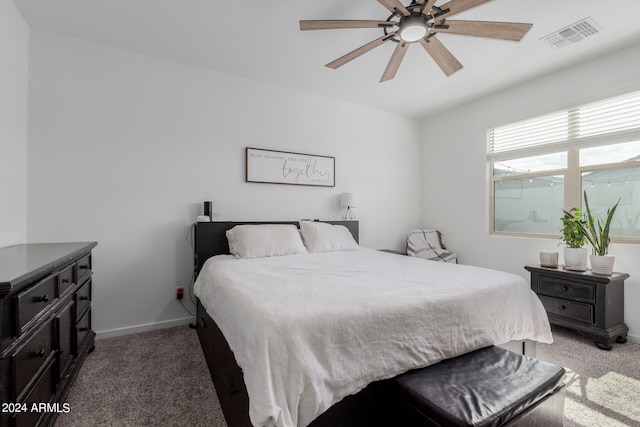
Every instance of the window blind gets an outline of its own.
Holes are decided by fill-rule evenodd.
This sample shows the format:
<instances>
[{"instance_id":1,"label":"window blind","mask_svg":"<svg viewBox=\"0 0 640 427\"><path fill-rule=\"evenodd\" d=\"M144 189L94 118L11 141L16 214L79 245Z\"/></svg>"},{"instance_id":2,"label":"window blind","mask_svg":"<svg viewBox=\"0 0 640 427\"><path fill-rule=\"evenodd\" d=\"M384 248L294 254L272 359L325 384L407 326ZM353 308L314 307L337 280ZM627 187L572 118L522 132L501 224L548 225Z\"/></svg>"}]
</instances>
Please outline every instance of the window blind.
<instances>
[{"instance_id":1,"label":"window blind","mask_svg":"<svg viewBox=\"0 0 640 427\"><path fill-rule=\"evenodd\" d=\"M524 157L593 146L640 140L640 91L557 112L494 128L487 131L487 155L490 160L496 161Z\"/></svg>"}]
</instances>

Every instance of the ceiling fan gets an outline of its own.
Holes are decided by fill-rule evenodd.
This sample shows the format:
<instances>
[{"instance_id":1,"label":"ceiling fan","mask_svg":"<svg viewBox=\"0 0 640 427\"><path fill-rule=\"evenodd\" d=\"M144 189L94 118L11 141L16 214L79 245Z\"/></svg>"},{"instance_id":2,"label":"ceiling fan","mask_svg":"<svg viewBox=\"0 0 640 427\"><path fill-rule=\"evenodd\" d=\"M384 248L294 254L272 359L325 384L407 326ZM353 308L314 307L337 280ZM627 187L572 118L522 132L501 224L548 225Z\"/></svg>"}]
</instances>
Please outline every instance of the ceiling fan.
<instances>
[{"instance_id":1,"label":"ceiling fan","mask_svg":"<svg viewBox=\"0 0 640 427\"><path fill-rule=\"evenodd\" d=\"M526 23L450 20L451 16L491 0L451 0L439 6L435 6L436 0L412 0L408 6L404 6L399 0L378 0L391 14L385 21L365 20L300 20L300 30L344 29L349 28L382 28L384 35L327 64L329 68L335 69L343 65L390 40L398 43L379 82L393 79L410 44L418 41L447 76L461 69L462 65L453 55L435 36L439 33L446 33L517 41L521 40L533 24Z\"/></svg>"}]
</instances>

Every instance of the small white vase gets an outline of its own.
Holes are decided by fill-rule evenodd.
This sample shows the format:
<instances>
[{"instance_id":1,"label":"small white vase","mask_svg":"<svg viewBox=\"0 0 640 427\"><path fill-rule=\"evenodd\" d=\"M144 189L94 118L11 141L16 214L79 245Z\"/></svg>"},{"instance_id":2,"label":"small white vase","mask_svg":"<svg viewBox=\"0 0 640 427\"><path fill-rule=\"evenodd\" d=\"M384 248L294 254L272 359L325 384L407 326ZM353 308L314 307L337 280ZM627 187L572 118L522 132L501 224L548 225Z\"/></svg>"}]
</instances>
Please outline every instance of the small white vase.
<instances>
[{"instance_id":1,"label":"small white vase","mask_svg":"<svg viewBox=\"0 0 640 427\"><path fill-rule=\"evenodd\" d=\"M598 255L590 255L591 269L594 274L607 275L611 275L613 271L613 267L615 259L615 255L606 255L602 256Z\"/></svg>"},{"instance_id":2,"label":"small white vase","mask_svg":"<svg viewBox=\"0 0 640 427\"><path fill-rule=\"evenodd\" d=\"M587 265L588 252L586 248L575 248L565 247L563 252L564 256L564 268L568 270L579 271L586 271Z\"/></svg>"}]
</instances>

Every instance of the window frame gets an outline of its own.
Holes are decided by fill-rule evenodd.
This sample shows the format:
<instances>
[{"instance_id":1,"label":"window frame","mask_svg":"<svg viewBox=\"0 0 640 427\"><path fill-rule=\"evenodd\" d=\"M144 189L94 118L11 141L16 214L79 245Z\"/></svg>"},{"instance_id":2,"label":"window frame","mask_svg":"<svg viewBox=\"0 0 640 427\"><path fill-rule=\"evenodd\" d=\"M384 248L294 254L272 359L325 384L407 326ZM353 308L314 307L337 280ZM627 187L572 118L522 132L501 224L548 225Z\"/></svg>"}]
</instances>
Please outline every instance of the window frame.
<instances>
[{"instance_id":1,"label":"window frame","mask_svg":"<svg viewBox=\"0 0 640 427\"><path fill-rule=\"evenodd\" d=\"M624 95L583 105L505 125L503 126L517 126L528 121L532 123L539 119L544 121L546 117L560 116L565 113L567 117L567 139L555 142L524 143L523 147L508 149L494 153L495 146L494 133L500 126L493 127L487 131L487 155L488 215L488 230L490 235L516 237L555 239L561 238L561 230L554 234L499 231L495 229L496 223L495 212L496 208L495 183L499 181L503 181L555 176L564 176L563 202L565 211L577 206L584 207L583 200L582 177L583 173L592 171L622 169L636 166L640 166L640 161L632 162L626 161L585 166L580 166L580 149L599 146L604 146L627 142L640 141L640 127L632 129L616 130L595 135L580 136L574 122L579 119L580 109L587 109L599 102L605 103L618 98L629 97L638 102L639 92L631 92ZM556 152L567 152L566 168L554 169L535 172L510 173L503 175L494 175L494 165L501 161L531 157ZM622 236L612 236L611 241L615 243L640 243L640 237Z\"/></svg>"}]
</instances>

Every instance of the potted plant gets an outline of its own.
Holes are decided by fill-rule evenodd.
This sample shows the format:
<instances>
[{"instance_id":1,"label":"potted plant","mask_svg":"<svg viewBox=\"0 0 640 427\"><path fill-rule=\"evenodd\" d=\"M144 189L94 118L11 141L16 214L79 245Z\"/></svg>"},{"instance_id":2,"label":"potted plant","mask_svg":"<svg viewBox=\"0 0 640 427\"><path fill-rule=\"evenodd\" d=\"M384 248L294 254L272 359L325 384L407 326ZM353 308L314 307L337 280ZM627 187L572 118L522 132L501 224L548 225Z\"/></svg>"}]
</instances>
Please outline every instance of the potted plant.
<instances>
[{"instance_id":1,"label":"potted plant","mask_svg":"<svg viewBox=\"0 0 640 427\"><path fill-rule=\"evenodd\" d=\"M561 218L563 223L562 238L566 245L564 249L564 268L568 270L582 271L586 271L587 258L588 252L584 246L586 243L584 214L577 208L575 207L568 211L563 210L564 216Z\"/></svg>"},{"instance_id":2,"label":"potted plant","mask_svg":"<svg viewBox=\"0 0 640 427\"><path fill-rule=\"evenodd\" d=\"M612 274L615 257L608 254L608 249L610 242L610 238L609 234L611 221L619 203L620 199L616 202L614 206L608 209L604 223L600 218L594 219L588 203L587 194L585 190L584 196L586 211L586 222L587 227L584 227L584 233L592 248L592 254L590 258L593 273L607 275Z\"/></svg>"}]
</instances>

